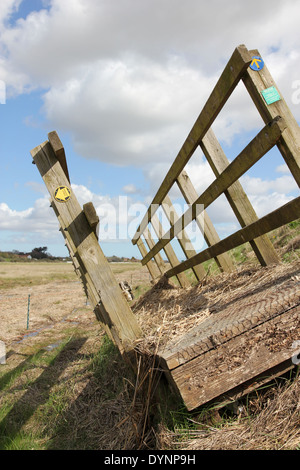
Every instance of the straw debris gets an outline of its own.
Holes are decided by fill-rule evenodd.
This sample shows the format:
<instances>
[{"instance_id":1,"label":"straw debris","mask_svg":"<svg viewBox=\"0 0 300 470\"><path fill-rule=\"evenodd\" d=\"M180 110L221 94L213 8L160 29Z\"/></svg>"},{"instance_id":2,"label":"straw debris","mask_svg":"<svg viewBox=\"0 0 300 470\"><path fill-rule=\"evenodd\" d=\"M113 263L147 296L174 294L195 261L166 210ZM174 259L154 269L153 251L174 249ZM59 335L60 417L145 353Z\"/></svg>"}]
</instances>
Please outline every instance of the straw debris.
<instances>
[{"instance_id":1,"label":"straw debris","mask_svg":"<svg viewBox=\"0 0 300 470\"><path fill-rule=\"evenodd\" d=\"M151 344L150 350L155 349L155 339L158 333L163 330L160 340L160 346L164 347L168 343L176 341L192 329L200 324L208 317L217 313L230 304L238 305L238 302L251 302L251 298L254 294L264 290L267 286L275 286L287 281L299 283L300 275L300 260L288 264L270 265L266 267L256 266L241 266L230 272L225 272L206 278L195 286L188 288L181 288L175 285L164 276L147 292L135 303L132 307L145 334L143 341L143 347L147 350Z\"/></svg>"}]
</instances>

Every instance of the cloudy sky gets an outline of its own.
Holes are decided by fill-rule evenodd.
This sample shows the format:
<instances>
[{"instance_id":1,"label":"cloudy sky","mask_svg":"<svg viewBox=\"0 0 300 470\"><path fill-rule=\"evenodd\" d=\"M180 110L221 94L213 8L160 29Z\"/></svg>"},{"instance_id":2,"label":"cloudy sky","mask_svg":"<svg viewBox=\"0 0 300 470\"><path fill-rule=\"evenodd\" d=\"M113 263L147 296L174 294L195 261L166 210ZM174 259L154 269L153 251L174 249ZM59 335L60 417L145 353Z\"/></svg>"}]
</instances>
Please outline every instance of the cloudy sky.
<instances>
[{"instance_id":1,"label":"cloudy sky","mask_svg":"<svg viewBox=\"0 0 300 470\"><path fill-rule=\"evenodd\" d=\"M224 1L216 0L28 0L0 0L0 111L1 119L0 154L1 176L0 199L0 249L29 251L36 246L46 246L53 255L65 255L66 251L55 217L49 205L48 194L37 168L31 164L30 150L47 139L48 132L56 129L65 147L72 186L81 204L89 201L93 202L101 218L101 245L106 255L139 256L137 248L132 246L129 240L165 175L207 99L219 76L236 46L243 43L250 49L258 49L297 120L300 121L300 53L299 34L300 0ZM298 190L279 152L275 149L250 170L241 181L259 216L263 215L298 195ZM214 129L229 159L233 159L264 124L241 83L214 124ZM208 210L221 238L239 227L226 200L220 197ZM192 158L187 170L199 193L212 181L212 173L199 150ZM179 192L174 188L171 194L180 211ZM204 246L202 240L197 239L197 248Z\"/></svg>"}]
</instances>

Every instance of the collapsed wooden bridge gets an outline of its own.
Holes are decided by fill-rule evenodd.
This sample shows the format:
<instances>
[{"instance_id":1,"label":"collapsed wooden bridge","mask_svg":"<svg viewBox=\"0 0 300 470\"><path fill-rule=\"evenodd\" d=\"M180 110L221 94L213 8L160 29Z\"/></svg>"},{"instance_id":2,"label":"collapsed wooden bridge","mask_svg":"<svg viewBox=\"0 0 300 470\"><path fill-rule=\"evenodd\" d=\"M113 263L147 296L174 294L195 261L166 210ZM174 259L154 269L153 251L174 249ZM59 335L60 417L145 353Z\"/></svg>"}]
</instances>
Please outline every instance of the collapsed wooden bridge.
<instances>
[{"instance_id":1,"label":"collapsed wooden bridge","mask_svg":"<svg viewBox=\"0 0 300 470\"><path fill-rule=\"evenodd\" d=\"M153 280L159 280L162 275L168 278L175 276L183 289L191 286L186 271L190 268L199 282L207 275L202 263L213 258L221 271L228 272L235 268L229 250L249 242L261 266L278 266L280 261L267 233L300 217L300 197L295 198L259 220L238 179L274 146L278 148L296 182L300 187L300 129L278 89L258 51L248 51L245 46L239 46L235 50L147 211L132 241L138 248ZM299 265L273 277L272 281L255 287L250 294L237 297L221 305L202 322L175 340L167 343L157 352L157 360L174 389L178 392L189 411L217 397L226 396L233 399L294 366L295 346L300 339L300 291L299 287L300 271ZM71 187L64 149L56 131L48 134L48 140L30 152L50 193L50 201L59 221L61 230L77 273L81 280L99 321L122 354L129 354L147 331L143 331L122 292L99 245L97 233L98 216L91 202L81 208ZM240 81L244 83L266 126L230 164L211 128L213 122ZM205 209L223 193L226 197L242 228L221 241ZM199 197L184 167L199 146L217 178ZM196 221L203 234L208 247L199 253L193 248L185 229L192 221ZM185 214L178 216L168 195L173 185L177 185L189 207ZM177 239L186 257L185 261L179 262L171 242ZM171 225L165 233L157 213L161 207ZM153 229L158 239L156 244L152 236ZM161 251L169 261L170 269L165 262Z\"/></svg>"}]
</instances>

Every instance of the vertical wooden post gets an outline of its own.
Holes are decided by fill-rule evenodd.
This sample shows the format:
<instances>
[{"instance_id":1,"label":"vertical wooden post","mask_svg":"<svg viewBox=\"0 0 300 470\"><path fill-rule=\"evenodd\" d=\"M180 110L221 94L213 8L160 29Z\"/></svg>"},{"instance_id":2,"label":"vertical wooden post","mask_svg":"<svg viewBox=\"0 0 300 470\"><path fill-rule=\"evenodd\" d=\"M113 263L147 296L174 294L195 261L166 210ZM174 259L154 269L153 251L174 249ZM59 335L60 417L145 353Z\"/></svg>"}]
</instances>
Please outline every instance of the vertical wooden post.
<instances>
[{"instance_id":1,"label":"vertical wooden post","mask_svg":"<svg viewBox=\"0 0 300 470\"><path fill-rule=\"evenodd\" d=\"M154 260L159 270L162 276L167 269L167 268L161 254L159 253L158 253L154 256ZM145 239L150 251L155 245L155 243L153 239L150 231L148 227L145 230L144 235Z\"/></svg>"},{"instance_id":2,"label":"vertical wooden post","mask_svg":"<svg viewBox=\"0 0 300 470\"><path fill-rule=\"evenodd\" d=\"M109 264L100 247L94 232L91 228L83 211L80 206L50 143L46 141L30 152L41 174L52 199L55 203L56 210L59 214L68 236L72 241L78 260L81 264L84 272L88 273L96 295L94 308L99 311L104 324L110 329L113 338L121 353L132 350L134 342L141 336L141 330L134 315L129 306L112 272ZM56 195L61 193L69 195L64 200Z\"/></svg>"},{"instance_id":3,"label":"vertical wooden post","mask_svg":"<svg viewBox=\"0 0 300 470\"><path fill-rule=\"evenodd\" d=\"M258 218L250 202L239 181L238 180L224 192L224 193L236 216L241 226L243 227L256 221ZM230 164L225 154L212 129L210 129L200 144L202 150L216 177L218 177L225 169ZM280 262L278 256L267 234L266 234L250 242L251 246L257 257L261 265L266 265Z\"/></svg>"},{"instance_id":4,"label":"vertical wooden post","mask_svg":"<svg viewBox=\"0 0 300 470\"><path fill-rule=\"evenodd\" d=\"M285 101L266 66L266 65L259 71L254 71L250 68L247 69L242 79L250 95L262 118L266 124L279 115L284 119L287 125L287 129L283 133L277 144L277 146L299 187L300 187L300 129L298 124ZM265 101L261 92L274 85L280 95L281 99L269 105ZM260 56L259 50L252 50L249 54Z\"/></svg>"},{"instance_id":5,"label":"vertical wooden post","mask_svg":"<svg viewBox=\"0 0 300 470\"><path fill-rule=\"evenodd\" d=\"M164 248L164 251L172 267L174 267L180 264L180 263L171 244L167 244ZM151 219L151 223L158 238L162 238L163 232L162 226L157 215L158 214L154 214ZM181 287L189 287L191 284L186 275L186 273L181 273L176 276Z\"/></svg>"},{"instance_id":6,"label":"vertical wooden post","mask_svg":"<svg viewBox=\"0 0 300 470\"><path fill-rule=\"evenodd\" d=\"M160 277L161 274L159 269L157 265L151 259L146 265L151 276L153 280L154 280ZM147 254L147 250L141 238L139 238L137 242L137 246L141 254L142 258L144 258Z\"/></svg>"},{"instance_id":7,"label":"vertical wooden post","mask_svg":"<svg viewBox=\"0 0 300 470\"><path fill-rule=\"evenodd\" d=\"M68 168L66 159L65 152L63 145L56 131L51 131L53 132L48 133L48 139L51 146L62 168L69 183L70 183L70 180Z\"/></svg>"},{"instance_id":8,"label":"vertical wooden post","mask_svg":"<svg viewBox=\"0 0 300 470\"><path fill-rule=\"evenodd\" d=\"M220 239L206 211L203 211L203 215L195 219L203 235L206 242L209 247L220 241ZM182 171L177 180L177 184L187 203L192 204L198 199L198 195L186 171ZM228 254L224 253L223 255L220 255L215 258L216 263L222 271L229 271L233 268L233 264ZM204 225L203 222L203 216L204 218Z\"/></svg>"},{"instance_id":9,"label":"vertical wooden post","mask_svg":"<svg viewBox=\"0 0 300 470\"><path fill-rule=\"evenodd\" d=\"M190 258L196 254L196 252L185 230L183 230L177 238L180 245L186 257L186 258ZM171 200L169 196L166 196L162 203L163 209L171 225L173 225L179 218L176 212ZM198 281L202 279L206 274L206 272L202 265L199 265L192 268L193 273Z\"/></svg>"},{"instance_id":10,"label":"vertical wooden post","mask_svg":"<svg viewBox=\"0 0 300 470\"><path fill-rule=\"evenodd\" d=\"M66 246L69 252L76 273L80 279L83 285L84 290L86 295L94 307L94 312L97 319L112 341L115 342L113 337L109 326L102 317L98 307L99 300L99 296L91 279L88 272L86 271L83 263L71 237L67 230L67 228L64 224L63 220L60 215L55 203L52 199L51 201L51 205L58 219L60 226L60 230L64 238Z\"/></svg>"},{"instance_id":11,"label":"vertical wooden post","mask_svg":"<svg viewBox=\"0 0 300 470\"><path fill-rule=\"evenodd\" d=\"M92 202L89 202L83 205L83 211L91 228L95 234L98 241L99 235L99 217L96 212L96 211Z\"/></svg>"}]
</instances>

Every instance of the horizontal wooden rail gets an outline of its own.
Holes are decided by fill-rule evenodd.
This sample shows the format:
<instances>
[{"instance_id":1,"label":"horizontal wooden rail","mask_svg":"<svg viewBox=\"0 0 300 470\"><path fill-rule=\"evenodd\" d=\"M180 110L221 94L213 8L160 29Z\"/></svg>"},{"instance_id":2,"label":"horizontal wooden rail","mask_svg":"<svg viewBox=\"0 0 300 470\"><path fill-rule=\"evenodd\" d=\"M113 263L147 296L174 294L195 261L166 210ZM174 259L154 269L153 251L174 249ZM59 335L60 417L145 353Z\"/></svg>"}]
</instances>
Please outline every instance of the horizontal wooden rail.
<instances>
[{"instance_id":1,"label":"horizontal wooden rail","mask_svg":"<svg viewBox=\"0 0 300 470\"><path fill-rule=\"evenodd\" d=\"M213 123L216 117L223 107L250 64L252 59L248 50L243 44L236 48L200 114L171 167L140 224L132 240L132 244L136 244L138 239L142 235L154 212L160 205L171 188L174 182L186 165L206 133Z\"/></svg>"},{"instance_id":2,"label":"horizontal wooden rail","mask_svg":"<svg viewBox=\"0 0 300 470\"><path fill-rule=\"evenodd\" d=\"M204 250L195 256L183 262L179 265L167 271L165 274L169 278L198 264L208 260L225 252L258 237L292 221L299 218L300 212L300 196L291 201L253 223L243 228L212 246Z\"/></svg>"},{"instance_id":3,"label":"horizontal wooden rail","mask_svg":"<svg viewBox=\"0 0 300 470\"><path fill-rule=\"evenodd\" d=\"M189 208L174 224L163 236L158 242L148 253L146 257L142 260L142 264L145 264L170 242L176 236L207 207L216 199L261 158L276 144L286 127L284 120L279 115L263 128L258 134L233 161L225 169L216 179Z\"/></svg>"}]
</instances>

